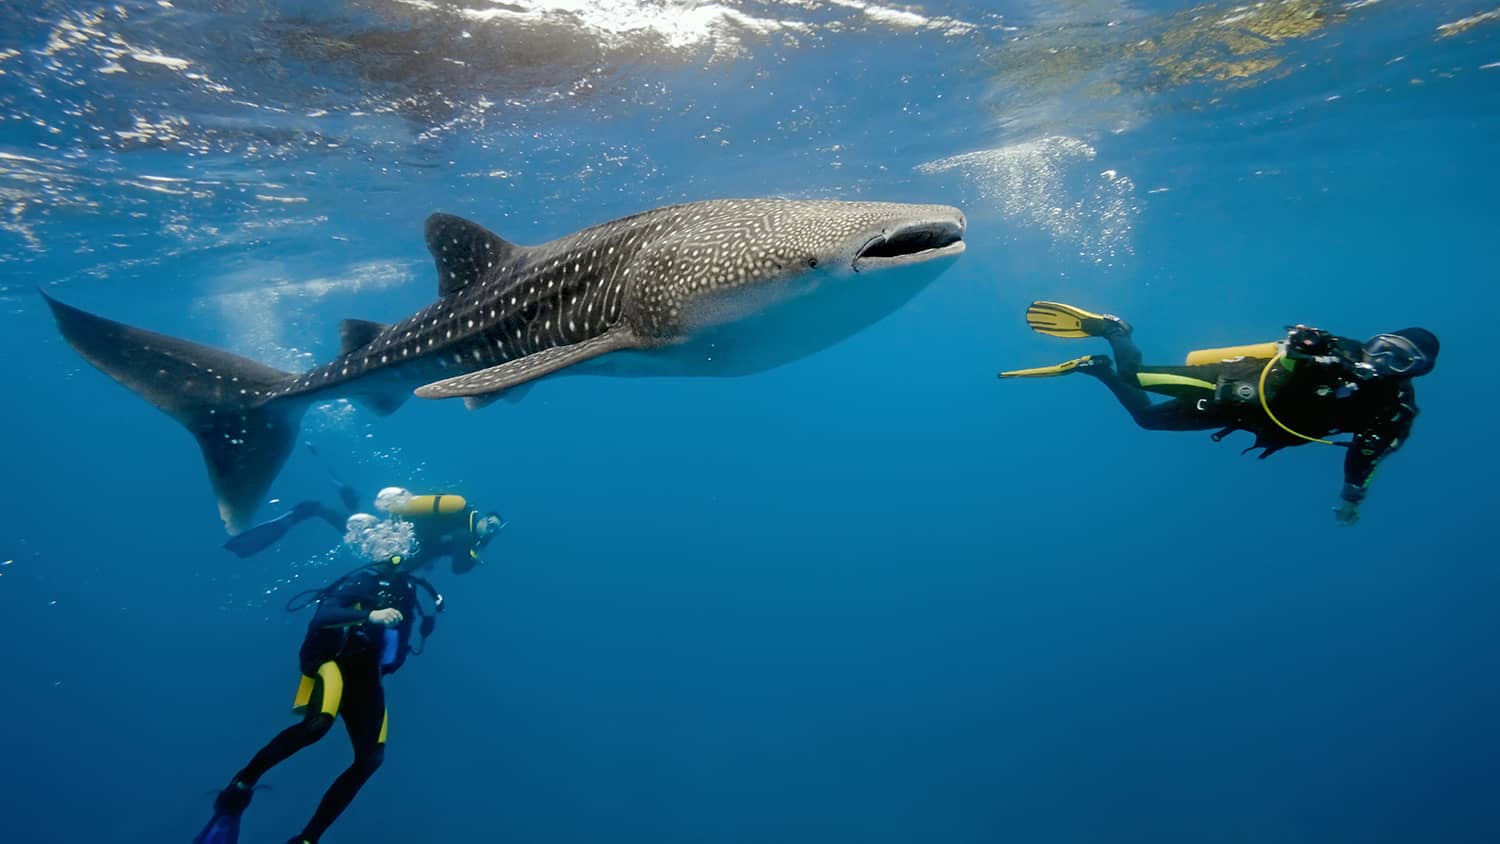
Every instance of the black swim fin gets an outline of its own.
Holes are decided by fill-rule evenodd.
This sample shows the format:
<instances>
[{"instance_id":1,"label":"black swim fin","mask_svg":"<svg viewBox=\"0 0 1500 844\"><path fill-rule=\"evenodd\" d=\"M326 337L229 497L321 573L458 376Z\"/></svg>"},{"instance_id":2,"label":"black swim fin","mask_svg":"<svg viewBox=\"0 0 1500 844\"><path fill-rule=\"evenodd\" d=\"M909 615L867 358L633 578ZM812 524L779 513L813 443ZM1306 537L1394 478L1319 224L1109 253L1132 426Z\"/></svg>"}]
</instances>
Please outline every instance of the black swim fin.
<instances>
[{"instance_id":1,"label":"black swim fin","mask_svg":"<svg viewBox=\"0 0 1500 844\"><path fill-rule=\"evenodd\" d=\"M193 840L193 844L237 844L241 817L245 809L249 805L254 789L233 782L216 796L214 807L214 815L206 826Z\"/></svg>"}]
</instances>

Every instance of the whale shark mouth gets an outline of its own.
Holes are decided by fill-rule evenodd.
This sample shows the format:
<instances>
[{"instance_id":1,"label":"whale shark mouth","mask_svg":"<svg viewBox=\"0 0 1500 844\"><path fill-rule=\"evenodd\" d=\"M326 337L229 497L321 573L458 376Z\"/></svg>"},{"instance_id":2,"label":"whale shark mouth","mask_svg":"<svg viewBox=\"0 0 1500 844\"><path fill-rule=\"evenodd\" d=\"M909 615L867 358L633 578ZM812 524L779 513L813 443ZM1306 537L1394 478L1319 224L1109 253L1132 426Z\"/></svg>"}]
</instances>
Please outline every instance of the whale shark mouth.
<instances>
[{"instance_id":1,"label":"whale shark mouth","mask_svg":"<svg viewBox=\"0 0 1500 844\"><path fill-rule=\"evenodd\" d=\"M852 262L853 269L858 272L917 264L940 258L957 256L965 250L964 227L959 221L940 221L909 225L871 238L858 252Z\"/></svg>"}]
</instances>

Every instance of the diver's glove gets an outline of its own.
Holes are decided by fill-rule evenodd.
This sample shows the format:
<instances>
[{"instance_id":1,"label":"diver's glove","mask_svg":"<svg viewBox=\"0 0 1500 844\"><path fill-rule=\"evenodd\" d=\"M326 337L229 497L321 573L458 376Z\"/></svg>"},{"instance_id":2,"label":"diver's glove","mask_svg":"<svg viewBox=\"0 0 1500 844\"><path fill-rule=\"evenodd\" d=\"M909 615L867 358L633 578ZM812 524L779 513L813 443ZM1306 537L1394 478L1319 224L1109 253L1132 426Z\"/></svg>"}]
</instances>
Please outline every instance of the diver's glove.
<instances>
[{"instance_id":1,"label":"diver's glove","mask_svg":"<svg viewBox=\"0 0 1500 844\"><path fill-rule=\"evenodd\" d=\"M368 618L370 622L388 627L394 626L400 624L403 619L403 615L399 610L392 608L387 608L383 609L378 609L370 612Z\"/></svg>"},{"instance_id":2,"label":"diver's glove","mask_svg":"<svg viewBox=\"0 0 1500 844\"><path fill-rule=\"evenodd\" d=\"M1359 507L1366 494L1366 490L1361 485L1350 483L1345 483L1341 492L1341 504L1334 508L1335 519L1341 524L1348 525L1356 524L1359 517Z\"/></svg>"},{"instance_id":3,"label":"diver's glove","mask_svg":"<svg viewBox=\"0 0 1500 844\"><path fill-rule=\"evenodd\" d=\"M1336 521L1343 525L1352 525L1358 522L1359 516L1359 502L1345 501L1338 506L1333 508Z\"/></svg>"}]
</instances>

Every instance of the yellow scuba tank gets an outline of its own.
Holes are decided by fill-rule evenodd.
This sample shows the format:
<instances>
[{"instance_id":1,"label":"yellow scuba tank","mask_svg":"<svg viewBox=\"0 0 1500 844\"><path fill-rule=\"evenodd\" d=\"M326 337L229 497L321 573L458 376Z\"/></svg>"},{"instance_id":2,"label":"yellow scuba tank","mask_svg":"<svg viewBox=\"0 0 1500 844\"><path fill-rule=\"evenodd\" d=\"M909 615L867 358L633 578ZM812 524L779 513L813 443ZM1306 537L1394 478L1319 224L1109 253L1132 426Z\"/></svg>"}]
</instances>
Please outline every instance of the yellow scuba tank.
<instances>
[{"instance_id":1,"label":"yellow scuba tank","mask_svg":"<svg viewBox=\"0 0 1500 844\"><path fill-rule=\"evenodd\" d=\"M1276 357L1279 351L1277 342L1272 341L1256 344L1252 344L1197 350L1189 352L1186 357L1185 364L1190 366L1207 365L1238 358L1270 359Z\"/></svg>"},{"instance_id":2,"label":"yellow scuba tank","mask_svg":"<svg viewBox=\"0 0 1500 844\"><path fill-rule=\"evenodd\" d=\"M445 494L435 495L415 495L391 507L389 511L393 514L408 517L417 517L431 515L452 515L462 512L467 506L466 499L459 495Z\"/></svg>"}]
</instances>

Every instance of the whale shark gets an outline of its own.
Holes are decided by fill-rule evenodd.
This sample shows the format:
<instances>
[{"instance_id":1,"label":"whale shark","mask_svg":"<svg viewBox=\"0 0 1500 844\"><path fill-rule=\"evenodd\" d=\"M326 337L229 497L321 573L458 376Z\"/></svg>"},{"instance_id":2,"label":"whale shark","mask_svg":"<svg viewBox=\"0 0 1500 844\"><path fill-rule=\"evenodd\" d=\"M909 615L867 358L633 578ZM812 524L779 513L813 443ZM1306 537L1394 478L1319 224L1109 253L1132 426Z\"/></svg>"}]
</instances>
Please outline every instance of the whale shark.
<instances>
[{"instance_id":1,"label":"whale shark","mask_svg":"<svg viewBox=\"0 0 1500 844\"><path fill-rule=\"evenodd\" d=\"M304 373L285 372L223 350L119 323L73 307L43 293L63 337L83 358L187 427L200 445L226 531L236 534L248 523L291 450L305 409L312 403L344 396L382 415L392 413L408 398L461 398L473 410L554 374L743 376L771 369L830 347L900 308L964 252L966 221L960 209L944 205L785 199L718 199L666 206L596 225L540 245L518 246L468 219L436 213L425 222L426 242L436 264L439 299L396 324L347 319L340 325L340 355Z\"/></svg>"}]
</instances>

